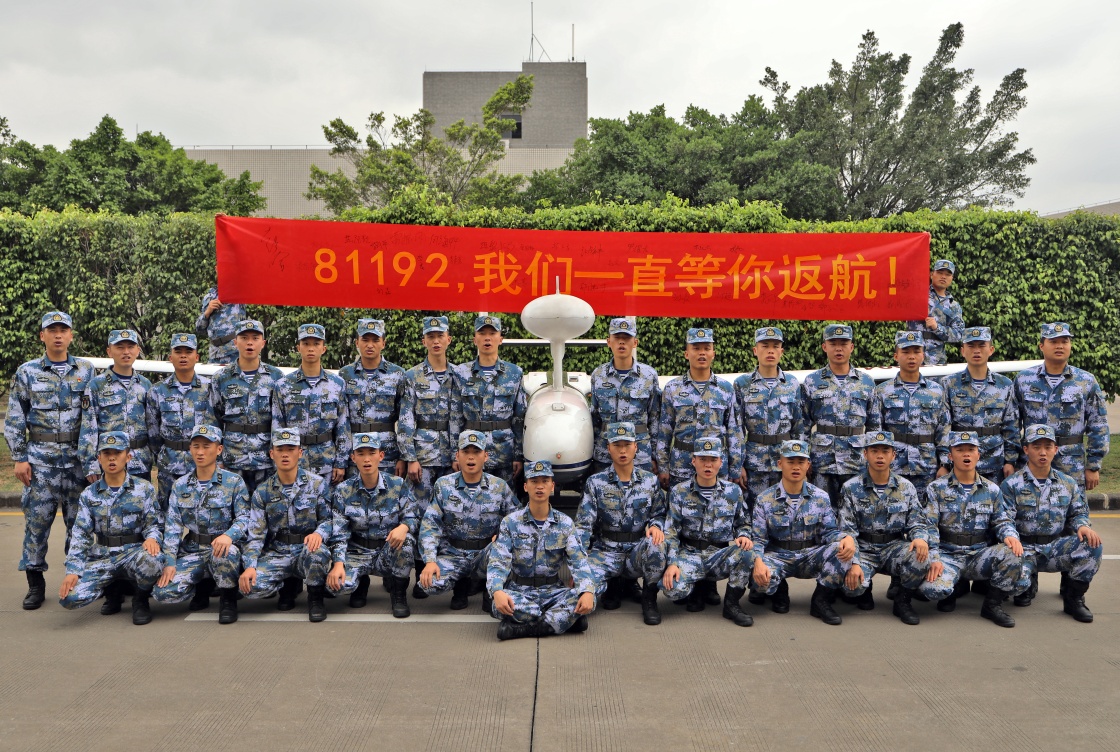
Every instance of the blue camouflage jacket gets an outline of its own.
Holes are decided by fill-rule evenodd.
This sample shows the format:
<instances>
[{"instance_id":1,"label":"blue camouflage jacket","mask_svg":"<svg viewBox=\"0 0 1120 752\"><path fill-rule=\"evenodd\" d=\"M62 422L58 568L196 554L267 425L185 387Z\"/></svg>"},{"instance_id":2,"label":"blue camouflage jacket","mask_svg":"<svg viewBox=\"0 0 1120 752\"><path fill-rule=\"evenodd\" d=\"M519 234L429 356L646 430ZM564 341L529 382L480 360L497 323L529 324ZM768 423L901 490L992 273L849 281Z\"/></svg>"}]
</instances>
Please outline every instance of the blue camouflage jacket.
<instances>
[{"instance_id":1,"label":"blue camouflage jacket","mask_svg":"<svg viewBox=\"0 0 1120 752\"><path fill-rule=\"evenodd\" d=\"M213 344L213 340L228 336L235 335L237 327L242 320L248 318L247 307L242 304L224 304L208 318L204 315L206 308L214 300L218 298L216 287L211 287L203 297L200 308L200 313L195 323L195 332L199 340L206 339L210 341L211 350L209 355L211 362L215 362L216 349ZM219 346L220 351L229 358L236 359L237 353L235 345L231 343Z\"/></svg>"},{"instance_id":2,"label":"blue camouflage jacket","mask_svg":"<svg viewBox=\"0 0 1120 752\"><path fill-rule=\"evenodd\" d=\"M867 424L868 430L886 430L894 433L896 454L892 470L905 475L933 475L941 464L947 464L949 460L948 437L950 422L944 390L938 382L924 377L919 378L919 386L912 395L904 385L899 375L875 386ZM904 443L898 439L903 432L929 438L917 442Z\"/></svg>"},{"instance_id":3,"label":"blue camouflage jacket","mask_svg":"<svg viewBox=\"0 0 1120 752\"><path fill-rule=\"evenodd\" d=\"M837 474L853 474L861 471L864 463L861 447L861 436L839 436L826 432L829 427L851 428L858 430L867 428L875 384L869 375L853 367L846 378L838 380L827 366L808 375L802 384L803 415L813 430L810 440L813 470L820 473Z\"/></svg>"},{"instance_id":4,"label":"blue camouflage jacket","mask_svg":"<svg viewBox=\"0 0 1120 752\"><path fill-rule=\"evenodd\" d=\"M246 485L238 474L218 468L207 487L200 484L194 470L175 481L171 491L163 538L163 553L165 566L173 566L181 553L194 553L203 548L197 542L184 540L186 533L213 535L227 535L235 545L246 535L250 518L250 501Z\"/></svg>"},{"instance_id":5,"label":"blue camouflage jacket","mask_svg":"<svg viewBox=\"0 0 1120 752\"><path fill-rule=\"evenodd\" d=\"M526 507L511 513L502 520L489 557L487 572L487 590L491 594L504 589L510 576L535 577L550 577L559 575L561 563L567 563L575 582L576 589L581 593L595 593L595 579L588 566L585 553L571 518L551 508L543 527L539 527L533 522L530 509Z\"/></svg>"},{"instance_id":6,"label":"blue camouflage jacket","mask_svg":"<svg viewBox=\"0 0 1120 752\"><path fill-rule=\"evenodd\" d=\"M472 492L463 479L460 471L438 479L434 485L430 504L423 514L420 526L420 540L424 562L434 562L439 552L449 549L460 550L449 543L449 539L472 540L490 539L496 534L501 520L521 506L507 483L497 476L483 473L479 486Z\"/></svg>"},{"instance_id":7,"label":"blue camouflage jacket","mask_svg":"<svg viewBox=\"0 0 1120 752\"><path fill-rule=\"evenodd\" d=\"M220 369L210 381L210 403L224 433L222 460L224 466L239 470L272 469L273 463L268 455L272 420L272 387L284 376L279 368L261 362L256 375L247 378L235 361ZM232 429L233 425L262 425L261 431L248 433Z\"/></svg>"},{"instance_id":8,"label":"blue camouflage jacket","mask_svg":"<svg viewBox=\"0 0 1120 752\"><path fill-rule=\"evenodd\" d=\"M150 448L158 466L177 476L190 472L194 465L188 450L174 449L166 445L167 441L189 441L192 430L198 424L213 424L215 420L210 400L210 379L197 375L193 378L190 389L184 394L178 389L176 376L172 374L149 389L146 405L146 421Z\"/></svg>"},{"instance_id":9,"label":"blue camouflage jacket","mask_svg":"<svg viewBox=\"0 0 1120 752\"><path fill-rule=\"evenodd\" d=\"M752 537L757 555L778 547L778 540L816 541L823 545L841 540L844 536L839 527L828 494L818 487L808 482L804 483L800 499L795 503L789 498L783 484L779 482L759 495L753 511Z\"/></svg>"},{"instance_id":10,"label":"blue camouflage jacket","mask_svg":"<svg viewBox=\"0 0 1120 752\"><path fill-rule=\"evenodd\" d=\"M808 428L803 415L799 383L796 377L779 369L777 382L773 388L768 387L765 380L757 371L739 376L734 383L738 421L743 432L745 465L748 472L776 472L779 455L780 441L807 438ZM760 443L765 437L779 437L769 444Z\"/></svg>"},{"instance_id":11,"label":"blue camouflage jacket","mask_svg":"<svg viewBox=\"0 0 1120 752\"><path fill-rule=\"evenodd\" d=\"M352 533L368 538L385 538L394 529L402 524L407 525L410 534L415 535L418 527L417 507L409 486L402 478L379 472L377 485L371 490L365 487L360 476L350 478L337 485L331 493L332 519L332 534L329 540L333 562L344 562Z\"/></svg>"},{"instance_id":12,"label":"blue camouflage jacket","mask_svg":"<svg viewBox=\"0 0 1120 752\"><path fill-rule=\"evenodd\" d=\"M1064 379L1052 390L1045 377L1045 366L1041 365L1021 371L1016 375L1015 386L1020 412L1020 425L1024 427L1038 423L1052 426L1058 438L1059 452L1053 463L1055 468L1074 476L1079 475L1083 469L1098 470L1109 449L1109 434L1106 409L1103 393L1094 376L1086 371L1067 365L1063 373ZM1063 444L1063 439L1074 443ZM1086 442L1077 437L1088 438Z\"/></svg>"},{"instance_id":13,"label":"blue camouflage jacket","mask_svg":"<svg viewBox=\"0 0 1120 752\"><path fill-rule=\"evenodd\" d=\"M948 401L952 431L971 430L980 434L980 459L977 470L986 476L1000 473L1004 464L1018 465L1021 455L1021 429L1019 423L1019 410L1012 379L989 370L984 387L978 392L973 386L971 377L967 369L943 379L942 384Z\"/></svg>"},{"instance_id":14,"label":"blue camouflage jacket","mask_svg":"<svg viewBox=\"0 0 1120 752\"><path fill-rule=\"evenodd\" d=\"M943 550L949 553L968 552L983 548L995 541L1002 541L1008 537L1018 537L1009 506L1005 504L999 487L978 475L971 492L962 485L953 472L934 481L927 487L926 516L930 523L930 544L931 560L937 560L939 551ZM986 535L987 541L964 546L942 541L942 537L947 534Z\"/></svg>"},{"instance_id":15,"label":"blue camouflage jacket","mask_svg":"<svg viewBox=\"0 0 1120 752\"><path fill-rule=\"evenodd\" d=\"M924 507L913 484L899 475L891 472L886 491L881 498L875 490L869 472L865 471L843 484L839 514L839 525L842 532L855 538L860 545L875 545L859 539L859 532L903 534L911 540L920 539L929 541L930 535Z\"/></svg>"},{"instance_id":16,"label":"blue camouflage jacket","mask_svg":"<svg viewBox=\"0 0 1120 752\"><path fill-rule=\"evenodd\" d=\"M279 379L273 388L272 405L272 420L274 427L298 428L303 441L317 436L324 437L321 441L304 445L304 458L309 466L329 465L336 469L346 469L351 448L351 435L347 400L344 395L346 386L342 379L324 369L317 384L313 387L301 369L297 369Z\"/></svg>"},{"instance_id":17,"label":"blue camouflage jacket","mask_svg":"<svg viewBox=\"0 0 1120 752\"><path fill-rule=\"evenodd\" d=\"M742 436L735 407L735 396L732 384L713 374L708 382L696 382L686 373L667 382L661 396L661 406L655 448L660 473L668 472L678 476L691 474L691 448L699 439L712 435L719 436L723 442L724 455L719 477L727 477L731 471L737 472L743 466Z\"/></svg>"},{"instance_id":18,"label":"blue camouflage jacket","mask_svg":"<svg viewBox=\"0 0 1120 752\"><path fill-rule=\"evenodd\" d=\"M304 536L316 533L322 537L324 546L328 545L333 528L333 518L328 497L328 485L321 476L300 468L293 489L286 495L278 474L274 473L256 489L252 497L249 526L246 539L242 546L242 562L245 569L256 568L259 557L264 550L273 547L276 534L282 532Z\"/></svg>"},{"instance_id":19,"label":"blue camouflage jacket","mask_svg":"<svg viewBox=\"0 0 1120 752\"><path fill-rule=\"evenodd\" d=\"M605 439L601 433L607 425L613 422L634 422L637 432L637 452L634 464L649 464L656 456L652 445L660 414L661 396L657 371L650 366L639 362L635 359L633 368L624 375L619 373L612 360L595 368L591 375L591 401L590 406L595 435L594 460L610 465L611 460Z\"/></svg>"},{"instance_id":20,"label":"blue camouflage jacket","mask_svg":"<svg viewBox=\"0 0 1120 752\"><path fill-rule=\"evenodd\" d=\"M147 394L151 387L150 381L138 372L133 373L130 386L126 387L113 370L109 369L90 380L82 399L82 421L79 442L79 456L88 476L100 474L96 450L99 434L103 432L120 431L126 432L132 441L141 442L143 446L132 448L127 472L138 475L149 473L153 466L146 421L146 406Z\"/></svg>"},{"instance_id":21,"label":"blue camouflage jacket","mask_svg":"<svg viewBox=\"0 0 1120 752\"><path fill-rule=\"evenodd\" d=\"M1044 492L1034 480L1028 466L1006 478L1001 485L1001 492L1005 503L1011 513L1012 522L1020 535L1076 535L1079 527L1090 526L1089 509L1083 493L1075 480L1070 476L1052 468L1048 476L1049 485Z\"/></svg>"},{"instance_id":22,"label":"blue camouflage jacket","mask_svg":"<svg viewBox=\"0 0 1120 752\"><path fill-rule=\"evenodd\" d=\"M451 444L457 446L459 432L470 429L474 422L508 421L512 427L491 431L488 467L506 467L522 459L524 422L527 408L526 396L522 387L522 368L503 360L498 360L493 380L489 381L484 376L477 359L453 367L454 379L451 408Z\"/></svg>"},{"instance_id":23,"label":"blue camouflage jacket","mask_svg":"<svg viewBox=\"0 0 1120 752\"><path fill-rule=\"evenodd\" d=\"M924 319L907 322L907 330L923 332L925 357L924 361L926 365L941 365L947 362L945 343L960 343L963 339L965 327L962 308L955 300L952 294L947 292L944 297L938 296L931 285L929 289L928 315L937 321L937 330L930 330L926 328Z\"/></svg>"},{"instance_id":24,"label":"blue camouflage jacket","mask_svg":"<svg viewBox=\"0 0 1120 752\"><path fill-rule=\"evenodd\" d=\"M720 479L710 504L701 494L695 478L676 485L670 490L667 515L663 526L671 564L678 559L684 537L711 541L716 547L722 547L742 536L751 537L750 518L745 499L739 486L732 482Z\"/></svg>"},{"instance_id":25,"label":"blue camouflage jacket","mask_svg":"<svg viewBox=\"0 0 1120 752\"><path fill-rule=\"evenodd\" d=\"M406 372L397 431L397 442L402 460L409 462L415 461L426 467L450 467L455 457L451 435L451 407L454 377L453 372L454 367L450 363L442 383L426 359Z\"/></svg>"},{"instance_id":26,"label":"blue camouflage jacket","mask_svg":"<svg viewBox=\"0 0 1120 752\"><path fill-rule=\"evenodd\" d=\"M111 550L97 542L96 534L116 536L138 534L144 539L161 540L162 517L155 499L155 491L152 483L127 474L118 494L114 494L102 478L89 485L79 497L77 514L71 533L71 538L65 564L67 574L81 575L86 564L94 560L106 558Z\"/></svg>"},{"instance_id":27,"label":"blue camouflage jacket","mask_svg":"<svg viewBox=\"0 0 1120 752\"><path fill-rule=\"evenodd\" d=\"M394 462L400 459L395 424L398 418L405 389L405 369L382 358L373 375L367 375L360 361L344 366L337 374L345 384L344 397L346 404L351 433L362 433L369 432L377 434L381 442L385 462ZM386 430L368 424L380 423L390 427Z\"/></svg>"},{"instance_id":28,"label":"blue camouflage jacket","mask_svg":"<svg viewBox=\"0 0 1120 752\"><path fill-rule=\"evenodd\" d=\"M613 466L604 471L590 476L585 483L583 496L576 515L576 524L584 550L588 551L593 547L608 549L626 548L628 544L602 538L598 533L602 530L626 533L644 533L647 527L663 527L666 510L666 502L656 474L634 467L629 485L622 484Z\"/></svg>"},{"instance_id":29,"label":"blue camouflage jacket","mask_svg":"<svg viewBox=\"0 0 1120 752\"><path fill-rule=\"evenodd\" d=\"M59 443L30 440L30 432L61 433L75 433L80 431L82 397L93 376L93 368L89 362L68 355L67 362L69 369L65 377L61 377L51 369L49 360L44 357L24 363L18 368L11 382L4 432L13 462L26 462L45 467L72 467L79 464L77 440Z\"/></svg>"}]
</instances>

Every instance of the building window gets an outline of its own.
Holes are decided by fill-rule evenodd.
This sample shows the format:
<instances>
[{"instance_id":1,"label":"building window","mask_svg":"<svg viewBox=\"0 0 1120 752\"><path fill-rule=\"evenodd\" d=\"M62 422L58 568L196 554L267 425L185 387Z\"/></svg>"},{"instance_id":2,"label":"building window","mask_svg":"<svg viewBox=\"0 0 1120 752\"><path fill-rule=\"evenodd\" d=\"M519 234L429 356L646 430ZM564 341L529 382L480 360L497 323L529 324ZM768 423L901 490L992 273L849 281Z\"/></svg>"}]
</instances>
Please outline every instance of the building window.
<instances>
[{"instance_id":1,"label":"building window","mask_svg":"<svg viewBox=\"0 0 1120 752\"><path fill-rule=\"evenodd\" d=\"M515 124L512 131L507 131L503 133L503 138L508 139L522 139L522 116L519 114L504 114L502 117L503 120L509 120L514 121Z\"/></svg>"}]
</instances>

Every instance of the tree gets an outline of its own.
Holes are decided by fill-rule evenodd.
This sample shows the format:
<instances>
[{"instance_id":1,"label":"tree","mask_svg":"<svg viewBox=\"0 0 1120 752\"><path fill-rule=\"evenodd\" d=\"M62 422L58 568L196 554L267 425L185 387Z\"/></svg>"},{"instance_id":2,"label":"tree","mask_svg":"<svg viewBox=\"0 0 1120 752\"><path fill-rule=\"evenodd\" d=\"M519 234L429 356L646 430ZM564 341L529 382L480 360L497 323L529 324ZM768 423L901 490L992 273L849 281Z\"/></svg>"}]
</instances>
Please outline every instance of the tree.
<instances>
[{"instance_id":1,"label":"tree","mask_svg":"<svg viewBox=\"0 0 1120 752\"><path fill-rule=\"evenodd\" d=\"M354 177L350 177L340 169L330 172L312 165L307 197L324 201L331 212L337 214L354 207L378 208L384 206L409 186L422 183L432 189L443 203L460 206L501 206L515 204L522 177L498 175L493 168L504 156L503 135L516 125L510 116L522 114L529 106L533 88L532 76L522 75L500 87L482 107L481 123L468 123L462 119L446 127L442 138L434 133L435 117L424 108L409 116L395 116L391 128L383 111L372 113L366 121L367 134L363 140L357 130L338 117L323 127L324 135L332 146L331 154L347 161L353 169Z\"/></svg>"}]
</instances>

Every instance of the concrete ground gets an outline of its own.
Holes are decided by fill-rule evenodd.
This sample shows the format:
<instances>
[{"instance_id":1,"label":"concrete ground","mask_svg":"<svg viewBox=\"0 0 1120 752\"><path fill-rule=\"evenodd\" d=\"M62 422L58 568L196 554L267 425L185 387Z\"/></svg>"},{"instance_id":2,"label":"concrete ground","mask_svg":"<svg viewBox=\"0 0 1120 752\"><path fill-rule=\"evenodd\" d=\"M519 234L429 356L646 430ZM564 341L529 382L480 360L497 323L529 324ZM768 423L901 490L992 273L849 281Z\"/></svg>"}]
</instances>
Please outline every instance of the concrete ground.
<instances>
[{"instance_id":1,"label":"concrete ground","mask_svg":"<svg viewBox=\"0 0 1120 752\"><path fill-rule=\"evenodd\" d=\"M658 627L643 626L637 604L594 614L586 634L498 643L495 621L479 612L477 595L466 612L450 612L447 596L412 602L413 617L396 621L388 615L388 596L375 586L368 607L351 611L343 599L328 601L329 620L318 625L307 622L305 596L286 614L275 611L275 601L242 602L240 622L225 627L216 624L216 608L192 614L183 606L155 606L152 624L135 628L128 612L102 618L96 605L71 613L56 604L61 576L61 521L52 535L47 603L37 612L21 611L25 577L15 569L22 533L22 516L0 512L0 547L7 563L0 575L0 747L6 750L288 750L319 749L484 750L801 750L985 749L989 750L1118 749L1120 728L1120 560L1107 559L1087 598L1097 621L1083 626L1061 613L1057 575L1042 575L1042 594L1028 610L1007 605L1019 623L1004 630L979 617L981 598L968 595L953 614L940 614L929 604L918 604L923 624L909 628L891 616L884 577L877 578L878 608L866 613L840 603L844 624L834 628L808 616L809 581L792 582L793 609L786 616L748 605L756 620L753 628L736 628L712 608L694 615L661 600L664 622ZM1093 518L1109 552L1120 548L1120 514L1098 513Z\"/></svg>"}]
</instances>

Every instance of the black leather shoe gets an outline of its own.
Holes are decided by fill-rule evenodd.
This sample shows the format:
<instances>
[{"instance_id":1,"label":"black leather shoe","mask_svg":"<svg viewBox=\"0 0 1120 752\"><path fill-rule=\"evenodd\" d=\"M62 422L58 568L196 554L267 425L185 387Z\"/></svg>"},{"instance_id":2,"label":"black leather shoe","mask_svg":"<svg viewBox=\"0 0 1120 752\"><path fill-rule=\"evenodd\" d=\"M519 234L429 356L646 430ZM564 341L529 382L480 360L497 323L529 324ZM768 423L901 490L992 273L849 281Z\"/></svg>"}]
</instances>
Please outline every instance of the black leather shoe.
<instances>
[{"instance_id":1,"label":"black leather shoe","mask_svg":"<svg viewBox=\"0 0 1120 752\"><path fill-rule=\"evenodd\" d=\"M705 601L701 589L700 583L696 583L687 598L686 609L689 612L699 612L704 610L705 606Z\"/></svg>"},{"instance_id":2,"label":"black leather shoe","mask_svg":"<svg viewBox=\"0 0 1120 752\"><path fill-rule=\"evenodd\" d=\"M703 585L702 593L705 605L717 606L721 604L722 600L718 592L717 583L713 580L706 579L701 581Z\"/></svg>"},{"instance_id":3,"label":"black leather shoe","mask_svg":"<svg viewBox=\"0 0 1120 752\"><path fill-rule=\"evenodd\" d=\"M324 621L327 617L324 600L324 594L325 586L308 586L308 609L309 621L314 622L319 622Z\"/></svg>"},{"instance_id":4,"label":"black leather shoe","mask_svg":"<svg viewBox=\"0 0 1120 752\"><path fill-rule=\"evenodd\" d=\"M152 618L149 602L150 590L143 590L137 589L132 599L132 620L134 625L145 625L151 622Z\"/></svg>"},{"instance_id":5,"label":"black leather shoe","mask_svg":"<svg viewBox=\"0 0 1120 752\"><path fill-rule=\"evenodd\" d=\"M213 579L207 578L203 578L196 586L194 595L189 604L189 611L196 611L208 609L210 597L215 588L215 583Z\"/></svg>"},{"instance_id":6,"label":"black leather shoe","mask_svg":"<svg viewBox=\"0 0 1120 752\"><path fill-rule=\"evenodd\" d=\"M661 615L657 603L657 599L659 590L657 582L644 585L642 592L642 608L643 620L646 625L657 625L661 623Z\"/></svg>"},{"instance_id":7,"label":"black leather shoe","mask_svg":"<svg viewBox=\"0 0 1120 752\"><path fill-rule=\"evenodd\" d=\"M219 624L231 624L236 622L238 618L237 595L237 588L220 589L219 612Z\"/></svg>"},{"instance_id":8,"label":"black leather shoe","mask_svg":"<svg viewBox=\"0 0 1120 752\"><path fill-rule=\"evenodd\" d=\"M45 578L42 571L27 570L25 573L28 584L28 590L23 600L22 605L23 610L36 610L41 606L45 599Z\"/></svg>"},{"instance_id":9,"label":"black leather shoe","mask_svg":"<svg viewBox=\"0 0 1120 752\"><path fill-rule=\"evenodd\" d=\"M277 609L281 611L288 611L294 609L295 605L296 599L303 589L303 581L299 578L292 577L286 578L278 594L278 598Z\"/></svg>"},{"instance_id":10,"label":"black leather shoe","mask_svg":"<svg viewBox=\"0 0 1120 752\"><path fill-rule=\"evenodd\" d=\"M1002 605L1007 596L1007 593L988 584L988 590L981 611L981 616L994 622L999 626L1007 628L1011 628L1015 626L1015 620L1003 610Z\"/></svg>"},{"instance_id":11,"label":"black leather shoe","mask_svg":"<svg viewBox=\"0 0 1120 752\"><path fill-rule=\"evenodd\" d=\"M470 580L465 576L456 581L453 587L452 596L450 607L453 610L462 610L467 608L469 600Z\"/></svg>"},{"instance_id":12,"label":"black leather shoe","mask_svg":"<svg viewBox=\"0 0 1120 752\"><path fill-rule=\"evenodd\" d=\"M1094 616L1085 604L1084 596L1089 587L1089 583L1076 581L1069 578L1064 598L1064 613L1070 615L1079 622L1086 623L1092 623Z\"/></svg>"},{"instance_id":13,"label":"black leather shoe","mask_svg":"<svg viewBox=\"0 0 1120 752\"><path fill-rule=\"evenodd\" d=\"M812 596L810 615L820 619L827 625L838 625L842 623L842 619L832 606L836 596L836 591L818 584Z\"/></svg>"},{"instance_id":14,"label":"black leather shoe","mask_svg":"<svg viewBox=\"0 0 1120 752\"><path fill-rule=\"evenodd\" d=\"M105 587L103 592L104 598L104 602L101 606L100 611L101 615L112 615L118 613L122 610L123 598L119 581L114 581Z\"/></svg>"},{"instance_id":15,"label":"black leather shoe","mask_svg":"<svg viewBox=\"0 0 1120 752\"><path fill-rule=\"evenodd\" d=\"M901 590L901 581L899 577L893 576L891 578L890 584L886 593L886 598L893 601Z\"/></svg>"},{"instance_id":16,"label":"black leather shoe","mask_svg":"<svg viewBox=\"0 0 1120 752\"><path fill-rule=\"evenodd\" d=\"M408 577L390 577L390 594L392 614L395 618L406 618L410 616L410 609L407 602Z\"/></svg>"},{"instance_id":17,"label":"black leather shoe","mask_svg":"<svg viewBox=\"0 0 1120 752\"><path fill-rule=\"evenodd\" d=\"M722 616L726 619L730 620L737 625L743 627L748 627L753 625L753 617L742 610L740 606L740 600L746 591L742 588L734 588L729 585L726 589L723 601L723 609Z\"/></svg>"},{"instance_id":18,"label":"black leather shoe","mask_svg":"<svg viewBox=\"0 0 1120 752\"><path fill-rule=\"evenodd\" d=\"M352 608L362 608L367 604L368 596L368 592L370 585L370 579L368 575L363 575L359 577L356 588L351 594L349 598L349 606ZM389 586L389 592L392 593L392 582L390 581ZM391 578L383 578L384 580L391 580Z\"/></svg>"},{"instance_id":19,"label":"black leather shoe","mask_svg":"<svg viewBox=\"0 0 1120 752\"><path fill-rule=\"evenodd\" d=\"M621 586L618 577L613 577L608 580L607 587L599 600L599 606L605 610L615 610L621 607Z\"/></svg>"},{"instance_id":20,"label":"black leather shoe","mask_svg":"<svg viewBox=\"0 0 1120 752\"><path fill-rule=\"evenodd\" d=\"M588 620L586 615L580 615L566 632L576 634L585 632L588 628ZM541 636L555 633L547 623L541 622ZM545 629L549 630L546 633Z\"/></svg>"},{"instance_id":21,"label":"black leather shoe","mask_svg":"<svg viewBox=\"0 0 1120 752\"><path fill-rule=\"evenodd\" d=\"M875 602L872 590L873 586L873 583L869 583L867 589L860 595L856 597L855 602L856 607L860 610L867 611L874 610L875 606Z\"/></svg>"},{"instance_id":22,"label":"black leather shoe","mask_svg":"<svg viewBox=\"0 0 1120 752\"><path fill-rule=\"evenodd\" d=\"M503 619L499 625L497 632L498 639L503 641L513 639L532 637L536 637L536 625L511 621Z\"/></svg>"},{"instance_id":23,"label":"black leather shoe","mask_svg":"<svg viewBox=\"0 0 1120 752\"><path fill-rule=\"evenodd\" d=\"M783 579L780 584L777 590L771 597L771 607L773 612L781 614L788 613L790 606L790 600L787 581Z\"/></svg>"},{"instance_id":24,"label":"black leather shoe","mask_svg":"<svg viewBox=\"0 0 1120 752\"><path fill-rule=\"evenodd\" d=\"M904 624L911 625L916 625L920 623L920 617L912 605L911 601L914 591L900 588L900 589L893 602L892 613L901 620Z\"/></svg>"}]
</instances>

